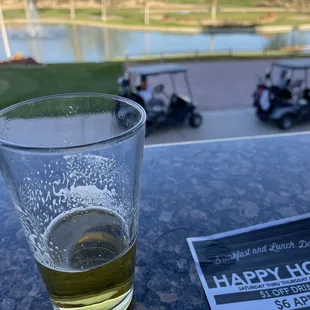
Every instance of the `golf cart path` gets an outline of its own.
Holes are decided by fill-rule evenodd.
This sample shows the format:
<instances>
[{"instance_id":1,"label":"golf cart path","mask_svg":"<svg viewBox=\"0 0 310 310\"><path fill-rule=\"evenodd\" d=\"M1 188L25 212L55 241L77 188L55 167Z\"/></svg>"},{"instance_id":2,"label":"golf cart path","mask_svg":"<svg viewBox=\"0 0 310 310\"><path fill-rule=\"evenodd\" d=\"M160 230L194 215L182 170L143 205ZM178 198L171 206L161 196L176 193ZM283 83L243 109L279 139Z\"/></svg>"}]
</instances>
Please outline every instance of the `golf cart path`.
<instances>
[{"instance_id":1,"label":"golf cart path","mask_svg":"<svg viewBox=\"0 0 310 310\"><path fill-rule=\"evenodd\" d=\"M159 129L150 134L150 135L146 140L146 145L156 144L173 143L204 140L219 139L254 136L279 134L303 131L310 131L310 123L297 124L290 130L284 131L270 124L265 124L259 121L256 117L254 108L248 107L250 108L244 108L216 111L202 112L204 120L203 124L200 128L196 129L191 128L187 125L183 125L178 127L166 129Z\"/></svg>"},{"instance_id":2,"label":"golf cart path","mask_svg":"<svg viewBox=\"0 0 310 310\"><path fill-rule=\"evenodd\" d=\"M196 61L181 63L188 71L189 80L192 90L194 100L199 110L204 111L224 110L234 108L242 108L251 107L252 103L252 95L255 89L258 77L263 75L270 64L276 60L269 59L247 60ZM155 86L159 84L164 84L166 92L172 94L172 86L169 76L163 75L149 78L151 86ZM182 74L175 75L176 88L178 93L188 95L186 86ZM303 70L301 72L294 74L294 79L303 78ZM274 76L275 81L277 81L279 71L275 70ZM300 60L310 62L310 58L305 57ZM284 58L281 60L290 60L293 58Z\"/></svg>"}]
</instances>

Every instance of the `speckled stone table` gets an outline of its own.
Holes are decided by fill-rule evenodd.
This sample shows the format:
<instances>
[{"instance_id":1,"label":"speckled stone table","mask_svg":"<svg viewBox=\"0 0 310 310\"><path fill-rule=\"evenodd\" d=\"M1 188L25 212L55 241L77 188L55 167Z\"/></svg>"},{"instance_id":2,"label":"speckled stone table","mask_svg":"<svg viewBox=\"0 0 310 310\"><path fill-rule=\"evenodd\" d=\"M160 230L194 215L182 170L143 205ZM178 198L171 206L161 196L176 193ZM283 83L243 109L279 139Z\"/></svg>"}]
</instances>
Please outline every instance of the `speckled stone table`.
<instances>
[{"instance_id":1,"label":"speckled stone table","mask_svg":"<svg viewBox=\"0 0 310 310\"><path fill-rule=\"evenodd\" d=\"M161 147L152 147L145 150L139 236L134 299L130 309L134 310L197 309L208 309L208 305L186 242L186 237L207 235L310 212L310 135L297 135L258 139L189 144ZM0 211L0 310L50 310L51 306L24 237L19 221L6 192L3 182L1 180Z\"/></svg>"}]
</instances>

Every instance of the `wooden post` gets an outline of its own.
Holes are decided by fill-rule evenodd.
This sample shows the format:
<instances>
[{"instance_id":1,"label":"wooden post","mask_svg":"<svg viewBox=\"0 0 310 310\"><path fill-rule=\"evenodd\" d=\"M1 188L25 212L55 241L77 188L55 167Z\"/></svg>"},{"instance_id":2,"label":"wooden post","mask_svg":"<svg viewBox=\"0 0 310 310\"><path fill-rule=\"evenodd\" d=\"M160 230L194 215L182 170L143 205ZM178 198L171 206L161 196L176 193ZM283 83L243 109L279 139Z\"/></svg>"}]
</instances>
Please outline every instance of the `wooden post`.
<instances>
[{"instance_id":1,"label":"wooden post","mask_svg":"<svg viewBox=\"0 0 310 310\"><path fill-rule=\"evenodd\" d=\"M145 0L144 3L144 23L145 25L149 25L150 18L149 14L150 16L150 10L149 6L150 6L149 0Z\"/></svg>"},{"instance_id":2,"label":"wooden post","mask_svg":"<svg viewBox=\"0 0 310 310\"><path fill-rule=\"evenodd\" d=\"M101 3L101 17L102 21L106 21L107 19L107 0L102 0Z\"/></svg>"},{"instance_id":3,"label":"wooden post","mask_svg":"<svg viewBox=\"0 0 310 310\"><path fill-rule=\"evenodd\" d=\"M212 0L211 13L211 20L212 22L216 22L217 18L217 0Z\"/></svg>"},{"instance_id":4,"label":"wooden post","mask_svg":"<svg viewBox=\"0 0 310 310\"><path fill-rule=\"evenodd\" d=\"M70 15L71 19L75 19L75 9L74 0L68 0L70 1L69 6L70 4Z\"/></svg>"},{"instance_id":5,"label":"wooden post","mask_svg":"<svg viewBox=\"0 0 310 310\"><path fill-rule=\"evenodd\" d=\"M4 48L5 49L5 53L8 59L11 57L11 53L8 39L7 35L6 28L3 15L1 1L0 3L0 27L2 35Z\"/></svg>"}]
</instances>

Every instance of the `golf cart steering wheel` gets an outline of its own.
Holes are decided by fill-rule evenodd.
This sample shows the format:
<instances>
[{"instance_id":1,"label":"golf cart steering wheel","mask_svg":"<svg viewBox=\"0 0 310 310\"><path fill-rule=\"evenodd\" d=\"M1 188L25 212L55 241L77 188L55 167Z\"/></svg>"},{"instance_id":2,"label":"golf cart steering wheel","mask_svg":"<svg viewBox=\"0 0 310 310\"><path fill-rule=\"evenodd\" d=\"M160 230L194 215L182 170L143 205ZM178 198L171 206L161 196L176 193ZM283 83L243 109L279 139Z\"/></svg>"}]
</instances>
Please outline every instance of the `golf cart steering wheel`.
<instances>
[{"instance_id":1,"label":"golf cart steering wheel","mask_svg":"<svg viewBox=\"0 0 310 310\"><path fill-rule=\"evenodd\" d=\"M154 90L154 93L163 93L164 89L164 85L162 84L158 85L154 88L153 92Z\"/></svg>"}]
</instances>

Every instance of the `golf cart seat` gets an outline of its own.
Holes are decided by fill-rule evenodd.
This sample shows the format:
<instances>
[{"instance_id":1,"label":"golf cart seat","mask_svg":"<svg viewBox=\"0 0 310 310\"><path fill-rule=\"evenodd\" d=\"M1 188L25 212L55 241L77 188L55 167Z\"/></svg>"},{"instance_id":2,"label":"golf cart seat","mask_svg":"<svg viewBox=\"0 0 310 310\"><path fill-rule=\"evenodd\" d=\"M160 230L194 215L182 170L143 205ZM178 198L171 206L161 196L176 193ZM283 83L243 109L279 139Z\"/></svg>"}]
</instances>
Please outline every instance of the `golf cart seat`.
<instances>
[{"instance_id":1,"label":"golf cart seat","mask_svg":"<svg viewBox=\"0 0 310 310\"><path fill-rule=\"evenodd\" d=\"M163 109L165 105L165 103L161 99L154 97L152 97L152 98L147 105L152 109Z\"/></svg>"},{"instance_id":2,"label":"golf cart seat","mask_svg":"<svg viewBox=\"0 0 310 310\"><path fill-rule=\"evenodd\" d=\"M134 101L140 105L145 109L145 104L143 99L140 95L135 93L131 93L128 97L130 97L127 99L130 99Z\"/></svg>"},{"instance_id":3,"label":"golf cart seat","mask_svg":"<svg viewBox=\"0 0 310 310\"><path fill-rule=\"evenodd\" d=\"M308 88L306 88L303 92L303 98L309 101L310 104L310 89Z\"/></svg>"},{"instance_id":4,"label":"golf cart seat","mask_svg":"<svg viewBox=\"0 0 310 310\"><path fill-rule=\"evenodd\" d=\"M292 94L287 88L283 89L281 89L277 86L271 86L269 90L270 109L270 113L273 109L274 108L278 106L283 106L289 104L289 102L292 98Z\"/></svg>"},{"instance_id":5,"label":"golf cart seat","mask_svg":"<svg viewBox=\"0 0 310 310\"><path fill-rule=\"evenodd\" d=\"M308 101L305 99L302 98L298 100L297 103L298 104L301 106L306 105L308 105Z\"/></svg>"},{"instance_id":6,"label":"golf cart seat","mask_svg":"<svg viewBox=\"0 0 310 310\"><path fill-rule=\"evenodd\" d=\"M146 108L147 114L150 118L156 118L165 117L167 113L166 108L165 110L162 101L155 98L152 98L148 104L146 104Z\"/></svg>"},{"instance_id":7,"label":"golf cart seat","mask_svg":"<svg viewBox=\"0 0 310 310\"><path fill-rule=\"evenodd\" d=\"M286 88L287 89L281 89L279 93L280 98L288 100L292 98L292 94L291 91Z\"/></svg>"},{"instance_id":8,"label":"golf cart seat","mask_svg":"<svg viewBox=\"0 0 310 310\"><path fill-rule=\"evenodd\" d=\"M300 88L304 82L303 81L302 79L298 79L296 80L292 83L290 87L291 89L296 88Z\"/></svg>"},{"instance_id":9,"label":"golf cart seat","mask_svg":"<svg viewBox=\"0 0 310 310\"><path fill-rule=\"evenodd\" d=\"M175 110L176 109L181 109L181 110L185 108L187 104L186 100L183 100L181 95L179 96L175 95L177 94L172 94L171 99L170 108Z\"/></svg>"},{"instance_id":10,"label":"golf cart seat","mask_svg":"<svg viewBox=\"0 0 310 310\"><path fill-rule=\"evenodd\" d=\"M275 99L278 98L283 99L287 99L285 100L291 99L292 95L289 89L287 88L279 88L278 86L272 85L274 86L271 86L269 90L270 90L270 94L272 94Z\"/></svg>"}]
</instances>

